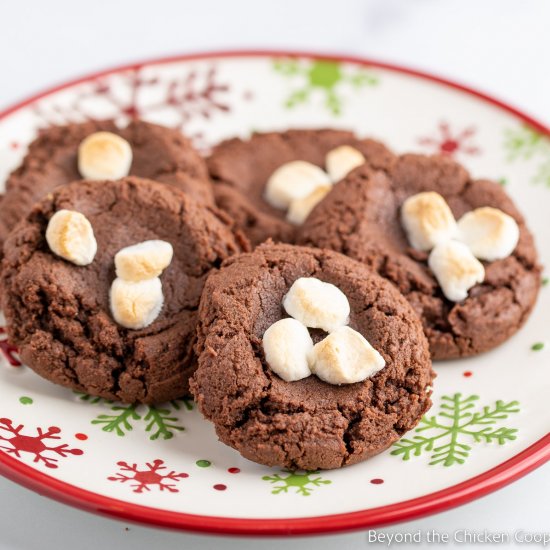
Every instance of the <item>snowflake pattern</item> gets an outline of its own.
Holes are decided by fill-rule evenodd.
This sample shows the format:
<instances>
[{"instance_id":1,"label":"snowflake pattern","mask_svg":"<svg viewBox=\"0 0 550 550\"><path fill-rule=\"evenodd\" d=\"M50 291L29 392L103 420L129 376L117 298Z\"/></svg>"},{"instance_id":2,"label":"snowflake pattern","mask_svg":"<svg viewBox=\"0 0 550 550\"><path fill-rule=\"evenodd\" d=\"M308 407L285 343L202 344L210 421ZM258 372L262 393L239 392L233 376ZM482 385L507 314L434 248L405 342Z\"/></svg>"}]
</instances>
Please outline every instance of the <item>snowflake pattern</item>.
<instances>
[{"instance_id":1,"label":"snowflake pattern","mask_svg":"<svg viewBox=\"0 0 550 550\"><path fill-rule=\"evenodd\" d=\"M66 457L69 455L82 455L83 451L76 448L69 448L68 444L62 444L55 446L48 446L48 440L60 440L61 429L57 427L49 427L45 432L41 427L36 428L37 434L33 436L23 434L24 425L14 426L11 419L4 418L0 418L0 442L4 442L8 445L0 444L0 449L4 449L7 454L12 454L18 458L22 458L22 453L26 453L34 455L33 463L41 463L47 468L53 469L58 468L58 457Z\"/></svg>"},{"instance_id":2,"label":"snowflake pattern","mask_svg":"<svg viewBox=\"0 0 550 550\"><path fill-rule=\"evenodd\" d=\"M453 156L459 153L470 155L477 155L481 152L480 148L472 143L472 139L476 132L476 128L471 126L455 132L451 130L450 126L446 121L441 121L438 127L438 135L434 136L421 137L418 141L420 145L428 147L437 153Z\"/></svg>"},{"instance_id":3,"label":"snowflake pattern","mask_svg":"<svg viewBox=\"0 0 550 550\"><path fill-rule=\"evenodd\" d=\"M80 85L73 100L40 100L33 109L43 126L91 119L107 105L111 116L123 123L137 116L164 123L172 117L172 125L182 129L197 119L207 119L230 111L229 86L220 81L216 68L189 70L168 78L150 77L139 67ZM508 416L519 411L518 402L505 403L501 401L476 411L477 396L462 398L461 394L443 397L440 413L423 419L415 431L420 434L397 442L391 453L409 461L413 456L430 455L430 464L449 466L465 463L473 448L465 443L491 443L501 445L516 439L517 430L498 426ZM346 69L333 61L277 61L274 68L290 82L304 86L288 95L285 105L290 109L315 99L325 100L324 107L335 116L344 109L346 85L350 89L376 85L379 80L361 69ZM94 397L82 396L82 400L94 404L108 405L108 414L100 414L91 422L102 430L122 436L138 426L150 435L150 439L170 439L183 430L176 411L193 409L192 403L187 401L172 402L159 407L125 406ZM58 461L71 455L82 455L83 451L62 443L61 430L57 427L35 428L36 433L22 425L14 426L12 420L0 417L0 449L19 458L26 458L47 468L59 468ZM150 462L131 463L117 462L120 471L107 478L108 472L103 472L104 479L122 484L137 493L155 490L167 493L179 493L178 485L188 474L169 471L161 459ZM550 186L550 139L526 125L506 131L504 146L510 162L540 159L540 168L532 182ZM439 126L438 135L419 139L420 144L450 156L460 153L475 155L481 151L475 143L475 128L470 127L460 131L443 122ZM318 487L333 483L319 475L319 471L298 472L283 470L276 474L263 476L273 494L290 493L307 497ZM0 352L13 367L21 365L16 347L9 343L4 329L0 328ZM193 131L192 138L206 150L208 143L204 134ZM14 150L22 146L14 141L11 146Z\"/></svg>"},{"instance_id":4,"label":"snowflake pattern","mask_svg":"<svg viewBox=\"0 0 550 550\"><path fill-rule=\"evenodd\" d=\"M284 469L281 473L289 475L283 476L279 474L275 474L270 476L263 476L262 480L267 481L274 485L272 494L288 493L291 488L295 489L295 494L299 494L303 496L310 496L312 491L315 487L319 487L323 485L331 484L330 480L323 479L321 476L313 477L315 474L319 474L319 471L308 471L298 472Z\"/></svg>"},{"instance_id":5,"label":"snowflake pattern","mask_svg":"<svg viewBox=\"0 0 550 550\"><path fill-rule=\"evenodd\" d=\"M123 483L130 482L130 485L135 493L142 493L145 491L150 491L152 487L157 487L161 492L166 491L177 494L180 490L175 486L180 480L189 477L187 473L171 471L167 473L162 470L167 470L163 460L157 459L150 463L146 463L143 470L135 463L131 465L124 461L117 462L120 472L107 478L108 480ZM171 481L175 483L168 483Z\"/></svg>"},{"instance_id":6,"label":"snowflake pattern","mask_svg":"<svg viewBox=\"0 0 550 550\"><path fill-rule=\"evenodd\" d=\"M441 411L436 415L422 418L419 427L415 429L416 433L424 432L433 433L430 437L416 435L411 438L404 438L394 444L395 449L390 454L401 456L403 460L408 460L413 456L420 456L423 452L431 453L429 465L441 464L447 467L459 464L463 464L470 454L472 447L463 441L469 440L478 443L496 443L500 445L516 439L517 429L502 427L494 427L498 422L507 418L510 414L519 412L519 404L516 400L508 403L499 400L492 406L486 406L480 411L476 412L472 411L479 396L473 395L463 398L461 393L457 393L452 396L442 396Z\"/></svg>"},{"instance_id":7,"label":"snowflake pattern","mask_svg":"<svg viewBox=\"0 0 550 550\"><path fill-rule=\"evenodd\" d=\"M10 343L7 337L7 332L4 327L0 327L0 352L5 358L9 364L14 367L18 367L22 366L19 356L17 347Z\"/></svg>"},{"instance_id":8,"label":"snowflake pattern","mask_svg":"<svg viewBox=\"0 0 550 550\"><path fill-rule=\"evenodd\" d=\"M122 125L133 119L143 119L159 122L183 131L191 121L198 119L210 119L218 113L229 113L231 109L228 96L231 90L229 84L220 81L217 67L213 65L203 70L195 69L188 70L175 77L146 76L144 67L138 66L121 73L102 77L82 86L70 101L62 103L38 102L33 111L40 121L39 127L85 121L97 118L112 118ZM203 149L207 149L202 132L189 135Z\"/></svg>"},{"instance_id":9,"label":"snowflake pattern","mask_svg":"<svg viewBox=\"0 0 550 550\"><path fill-rule=\"evenodd\" d=\"M545 185L550 188L550 139L546 136L525 124L513 129L507 129L505 133L504 147L507 154L508 162L525 161L535 158L540 161L536 174L532 177L532 183Z\"/></svg>"},{"instance_id":10,"label":"snowflake pattern","mask_svg":"<svg viewBox=\"0 0 550 550\"><path fill-rule=\"evenodd\" d=\"M274 62L274 70L283 76L293 79L300 79L303 83L301 87L292 91L285 102L285 107L290 109L307 102L314 93L319 93L324 96L325 108L334 115L341 115L343 107L343 99L340 93L341 86L347 85L357 89L369 86L376 86L379 82L377 77L365 70L359 69L354 72L346 72L341 63L330 60L321 60L303 61L296 59L281 59Z\"/></svg>"},{"instance_id":11,"label":"snowflake pattern","mask_svg":"<svg viewBox=\"0 0 550 550\"><path fill-rule=\"evenodd\" d=\"M174 414L183 409L189 411L193 409L193 402L188 399L178 399L161 406L145 405L134 404L130 405L116 404L98 397L94 397L83 394L79 394L81 400L94 404L106 403L110 408L111 414L100 414L90 422L94 425L101 425L103 431L113 433L121 437L132 431L135 423L141 421L145 424L144 429L150 436L150 440L156 440L160 438L167 440L173 438L176 432L184 431L184 427L178 423L180 419Z\"/></svg>"}]
</instances>

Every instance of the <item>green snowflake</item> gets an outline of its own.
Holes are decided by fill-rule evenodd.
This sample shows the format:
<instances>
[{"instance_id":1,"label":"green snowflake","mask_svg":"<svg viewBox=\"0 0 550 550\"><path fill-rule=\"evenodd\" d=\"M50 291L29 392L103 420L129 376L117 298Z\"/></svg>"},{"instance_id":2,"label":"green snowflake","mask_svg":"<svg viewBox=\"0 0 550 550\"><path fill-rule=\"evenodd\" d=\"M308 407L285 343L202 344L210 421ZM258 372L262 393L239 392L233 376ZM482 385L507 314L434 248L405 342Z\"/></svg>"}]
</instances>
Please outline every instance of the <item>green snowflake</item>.
<instances>
[{"instance_id":1,"label":"green snowflake","mask_svg":"<svg viewBox=\"0 0 550 550\"><path fill-rule=\"evenodd\" d=\"M524 124L514 129L507 129L505 133L504 147L508 155L508 161L512 162L519 161L526 161L535 158L540 161L537 172L532 179L532 183L543 184L550 187L550 138Z\"/></svg>"},{"instance_id":2,"label":"green snowflake","mask_svg":"<svg viewBox=\"0 0 550 550\"><path fill-rule=\"evenodd\" d=\"M507 418L510 414L519 412L519 404L516 400L508 403L499 400L492 407L486 406L479 412L472 411L479 396L474 395L464 398L459 392L451 396L442 396L441 412L434 416L422 418L419 427L414 430L418 433L430 431L434 434L430 437L417 435L409 439L404 438L394 444L395 449L390 454L395 455L401 455L403 460L408 460L413 456L419 456L424 452L431 452L430 465L442 464L447 467L457 464L463 464L469 456L472 447L463 442L471 439L476 443L482 442L504 444L508 441L515 440L517 430L504 427L497 428L493 425Z\"/></svg>"},{"instance_id":3,"label":"green snowflake","mask_svg":"<svg viewBox=\"0 0 550 550\"><path fill-rule=\"evenodd\" d=\"M278 484L272 489L272 494L288 493L290 488L295 488L295 493L305 496L309 496L314 487L318 487L322 485L330 484L331 480L325 480L320 477L311 477L314 475L319 473L319 471L307 471L300 473L289 470L284 470L281 472L289 475L283 476L279 474L275 474L271 476L263 476L262 479L268 481L272 484Z\"/></svg>"},{"instance_id":4,"label":"green snowflake","mask_svg":"<svg viewBox=\"0 0 550 550\"><path fill-rule=\"evenodd\" d=\"M132 420L138 421L141 420L141 416L136 412L136 405L116 406L111 407L111 409L114 414L100 414L96 419L92 420L92 424L97 425L103 425L102 430L106 432L114 432L119 436L123 436L128 432L133 430Z\"/></svg>"},{"instance_id":5,"label":"green snowflake","mask_svg":"<svg viewBox=\"0 0 550 550\"><path fill-rule=\"evenodd\" d=\"M288 78L299 78L304 82L303 86L293 91L285 101L285 106L289 109L308 101L313 92L319 92L323 94L325 99L325 107L334 115L340 115L342 111L342 99L338 92L339 86L347 84L356 89L368 86L374 86L378 84L378 78L363 69L352 73L345 72L339 62L328 60L301 61L297 59L274 60L274 70Z\"/></svg>"},{"instance_id":6,"label":"green snowflake","mask_svg":"<svg viewBox=\"0 0 550 550\"><path fill-rule=\"evenodd\" d=\"M144 423L144 430L150 434L150 440L156 440L160 438L167 440L172 438L179 431L184 431L184 427L179 424L179 420L174 411L184 410L193 410L193 403L187 399L180 399L172 401L162 406L142 405L127 405L117 404L104 399L83 394L79 394L80 399L91 404L107 404L110 408L111 414L100 414L90 422L94 425L101 425L103 431L113 433L121 437L132 431L135 423L140 422Z\"/></svg>"}]
</instances>

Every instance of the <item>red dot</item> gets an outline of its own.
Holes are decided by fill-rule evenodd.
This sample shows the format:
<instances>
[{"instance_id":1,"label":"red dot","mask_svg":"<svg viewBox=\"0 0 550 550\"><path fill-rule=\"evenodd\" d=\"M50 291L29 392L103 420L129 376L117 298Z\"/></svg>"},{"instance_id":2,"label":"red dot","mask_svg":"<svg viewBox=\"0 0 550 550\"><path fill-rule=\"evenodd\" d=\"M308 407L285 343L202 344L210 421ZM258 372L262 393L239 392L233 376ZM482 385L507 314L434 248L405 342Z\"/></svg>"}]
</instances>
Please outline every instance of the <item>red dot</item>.
<instances>
[{"instance_id":1,"label":"red dot","mask_svg":"<svg viewBox=\"0 0 550 550\"><path fill-rule=\"evenodd\" d=\"M457 141L449 139L449 140L444 141L440 146L442 152L447 153L452 153L456 151L458 149L459 145Z\"/></svg>"},{"instance_id":2,"label":"red dot","mask_svg":"<svg viewBox=\"0 0 550 550\"><path fill-rule=\"evenodd\" d=\"M223 484L217 484L213 486L214 489L219 491L223 491L227 489L227 486Z\"/></svg>"},{"instance_id":3,"label":"red dot","mask_svg":"<svg viewBox=\"0 0 550 550\"><path fill-rule=\"evenodd\" d=\"M79 440L84 441L88 439L88 436L85 434L81 433L77 433L76 435L75 433L75 438Z\"/></svg>"},{"instance_id":4,"label":"red dot","mask_svg":"<svg viewBox=\"0 0 550 550\"><path fill-rule=\"evenodd\" d=\"M379 484L383 484L384 482L384 480L379 478L373 478L375 479L371 479L370 482L372 484L378 485Z\"/></svg>"},{"instance_id":5,"label":"red dot","mask_svg":"<svg viewBox=\"0 0 550 550\"><path fill-rule=\"evenodd\" d=\"M236 467L230 467L232 468L228 468L228 472L232 474L235 474L240 473L240 469Z\"/></svg>"},{"instance_id":6,"label":"red dot","mask_svg":"<svg viewBox=\"0 0 550 550\"><path fill-rule=\"evenodd\" d=\"M13 150L15 150L19 148L20 144L17 142L12 142L10 145Z\"/></svg>"},{"instance_id":7,"label":"red dot","mask_svg":"<svg viewBox=\"0 0 550 550\"><path fill-rule=\"evenodd\" d=\"M464 371L463 374L464 377L470 377L474 374L470 371Z\"/></svg>"}]
</instances>

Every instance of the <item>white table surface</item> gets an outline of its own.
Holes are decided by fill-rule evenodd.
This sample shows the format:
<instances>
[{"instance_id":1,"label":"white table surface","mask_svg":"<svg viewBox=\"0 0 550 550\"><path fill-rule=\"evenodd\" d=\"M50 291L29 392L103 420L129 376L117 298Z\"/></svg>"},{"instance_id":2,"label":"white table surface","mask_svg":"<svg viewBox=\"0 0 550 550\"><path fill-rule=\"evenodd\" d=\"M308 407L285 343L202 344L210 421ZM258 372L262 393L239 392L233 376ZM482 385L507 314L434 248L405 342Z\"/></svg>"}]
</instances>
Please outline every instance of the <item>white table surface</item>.
<instances>
[{"instance_id":1,"label":"white table surface","mask_svg":"<svg viewBox=\"0 0 550 550\"><path fill-rule=\"evenodd\" d=\"M4 0L0 2L0 108L51 85L102 68L151 57L208 50L251 48L280 48L356 54L413 67L442 75L494 95L550 125L550 0L275 0L267 1L253 0L97 0L91 3L74 0ZM281 548L288 545L299 550L339 548L358 549L367 547L367 533L286 540L267 540L198 536L128 525L76 510L41 497L0 477L0 550L77 548L81 550L102 548L122 550L178 548L216 549ZM473 503L437 515L389 528L383 532L399 533L434 530L451 534L458 530L503 532L524 531L550 533L550 468L548 464L512 485ZM415 544L415 548L439 548L437 544Z\"/></svg>"}]
</instances>

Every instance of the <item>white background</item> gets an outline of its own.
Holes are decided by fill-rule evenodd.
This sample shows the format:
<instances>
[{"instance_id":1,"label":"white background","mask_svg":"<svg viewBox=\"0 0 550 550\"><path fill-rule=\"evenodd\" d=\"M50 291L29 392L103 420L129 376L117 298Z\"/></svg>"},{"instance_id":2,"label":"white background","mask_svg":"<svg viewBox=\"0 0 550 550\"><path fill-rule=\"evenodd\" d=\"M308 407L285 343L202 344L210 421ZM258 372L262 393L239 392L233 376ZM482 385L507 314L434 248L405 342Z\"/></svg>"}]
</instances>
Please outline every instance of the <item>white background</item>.
<instances>
[{"instance_id":1,"label":"white background","mask_svg":"<svg viewBox=\"0 0 550 550\"><path fill-rule=\"evenodd\" d=\"M76 0L0 0L0 109L46 87L92 71L132 61L173 54L210 50L249 48L276 48L309 50L360 55L421 69L470 85L506 101L550 126L550 0L257 0L97 0L87 3ZM0 478L0 549L58 550L67 548L121 550L189 548L222 550L289 547L300 550L337 548L360 549L367 548L367 533L286 540L266 540L211 537L168 532L128 525L77 511L34 494ZM460 529L498 532L529 531L550 532L550 464L501 491L457 509L381 531L391 533L432 530L450 533Z\"/></svg>"}]
</instances>

